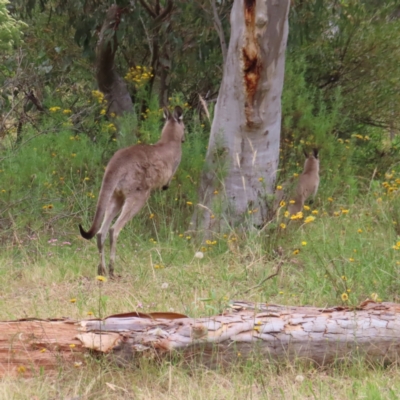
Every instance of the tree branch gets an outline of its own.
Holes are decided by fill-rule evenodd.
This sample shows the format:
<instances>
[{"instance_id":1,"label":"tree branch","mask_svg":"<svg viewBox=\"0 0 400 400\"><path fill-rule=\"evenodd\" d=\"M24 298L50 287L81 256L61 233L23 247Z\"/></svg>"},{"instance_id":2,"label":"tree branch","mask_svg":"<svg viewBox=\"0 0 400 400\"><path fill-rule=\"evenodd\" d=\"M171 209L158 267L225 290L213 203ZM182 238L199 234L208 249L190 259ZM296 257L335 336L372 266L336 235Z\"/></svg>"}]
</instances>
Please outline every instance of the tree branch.
<instances>
[{"instance_id":1,"label":"tree branch","mask_svg":"<svg viewBox=\"0 0 400 400\"><path fill-rule=\"evenodd\" d=\"M213 12L213 17L215 30L216 30L220 40L221 49L223 58L223 63L225 66L225 63L227 55L227 47L226 43L223 29L221 21L219 17L218 11L217 9L215 0L210 0L212 6Z\"/></svg>"},{"instance_id":2,"label":"tree branch","mask_svg":"<svg viewBox=\"0 0 400 400\"><path fill-rule=\"evenodd\" d=\"M140 4L143 6L150 16L154 19L158 16L157 15L153 9L149 6L145 0L139 0Z\"/></svg>"}]
</instances>

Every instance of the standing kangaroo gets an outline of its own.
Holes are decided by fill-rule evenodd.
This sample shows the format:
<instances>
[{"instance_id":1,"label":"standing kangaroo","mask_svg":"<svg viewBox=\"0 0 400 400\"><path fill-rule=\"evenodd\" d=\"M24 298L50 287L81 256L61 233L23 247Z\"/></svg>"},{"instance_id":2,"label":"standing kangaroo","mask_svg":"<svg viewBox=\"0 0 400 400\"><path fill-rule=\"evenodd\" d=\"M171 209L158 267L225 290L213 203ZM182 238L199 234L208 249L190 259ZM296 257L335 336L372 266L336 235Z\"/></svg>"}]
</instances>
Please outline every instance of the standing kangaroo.
<instances>
[{"instance_id":1,"label":"standing kangaroo","mask_svg":"<svg viewBox=\"0 0 400 400\"><path fill-rule=\"evenodd\" d=\"M92 226L87 232L79 225L80 232L83 238L90 239L97 235L97 244L100 255L100 263L98 267L98 275L106 275L104 245L108 230L110 234L110 255L109 274L113 277L116 252L116 244L118 236L123 227L140 211L148 199L152 190L158 188L167 189L180 163L182 154L181 145L184 141L184 124L182 120L182 107L176 106L172 115L167 108L163 108L166 121L162 131L160 140L153 145L139 144L119 150L113 155L106 168L101 187L94 219ZM112 220L120 213L113 226L109 230Z\"/></svg>"},{"instance_id":2,"label":"standing kangaroo","mask_svg":"<svg viewBox=\"0 0 400 400\"><path fill-rule=\"evenodd\" d=\"M304 204L308 197L313 194L314 199L318 189L319 183L319 166L318 149L313 149L313 154L308 154L304 152L306 159L303 172L300 176L296 191L295 203L289 206L289 211L291 215L295 214L303 209Z\"/></svg>"}]
</instances>

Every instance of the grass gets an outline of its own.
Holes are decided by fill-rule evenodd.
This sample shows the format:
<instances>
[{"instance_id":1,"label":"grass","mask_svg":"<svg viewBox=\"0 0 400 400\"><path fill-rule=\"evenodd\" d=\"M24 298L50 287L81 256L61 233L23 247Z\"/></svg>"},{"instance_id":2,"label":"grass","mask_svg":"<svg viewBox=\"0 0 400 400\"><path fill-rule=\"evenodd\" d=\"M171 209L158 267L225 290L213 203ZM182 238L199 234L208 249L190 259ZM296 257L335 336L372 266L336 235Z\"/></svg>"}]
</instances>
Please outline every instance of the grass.
<instances>
[{"instance_id":1,"label":"grass","mask_svg":"<svg viewBox=\"0 0 400 400\"><path fill-rule=\"evenodd\" d=\"M386 188L359 197L354 205L344 208L345 203L335 199L329 201L324 192L320 192L315 205L303 213L316 216L316 220L308 224L291 221L284 230L270 224L265 230L217 236L209 244L201 243L179 231L165 231L160 214L149 219L150 211L146 209L124 229L120 237L116 270L119 278L105 283L100 294L95 277L98 259L95 242L82 240L74 226L65 225L60 232L39 231L32 235L15 230L15 237L3 246L0 258L0 320L9 320L28 316L41 318L66 316L79 319L93 315L100 316L131 311L176 311L193 317L218 314L233 298L282 304L323 306L342 304L341 293L347 293L350 299L343 304L356 304L375 293L384 301L398 301L400 252L397 248L397 220L398 198L386 194ZM91 359L81 368L62 367L52 375L2 380L0 398L83 398L131 398L148 399L157 398L198 399L289 398L304 399L313 398L396 399L400 389L400 374L396 366L384 367L363 362L321 368L299 364L290 364L277 367L255 357L252 361L218 370L208 370L199 366L184 366L179 363L142 361L134 368L125 370ZM241 295L275 272L279 261L282 266L279 274L258 288ZM200 249L204 251L204 258L199 259L193 256ZM143 233L143 226L150 221L152 228ZM172 187L169 196L174 196Z\"/></svg>"},{"instance_id":2,"label":"grass","mask_svg":"<svg viewBox=\"0 0 400 400\"><path fill-rule=\"evenodd\" d=\"M108 132L101 137L102 125L93 128L99 137L95 144L87 136L71 133L66 126L56 134L41 135L25 133L27 140L22 146L3 149L0 168L0 225L2 229L0 236L0 321L31 317L42 318L67 316L78 319L134 311L174 311L193 317L219 314L234 299L293 305L331 306L340 304L355 305L368 298L399 302L400 284L400 201L395 193L400 183L399 171L388 172L380 166L379 173L359 175L360 167L352 165L352 154L362 159L362 147L351 140L334 142L331 138L321 154L321 186L315 203L305 210L303 220L290 222L284 215L287 204L279 210L278 217L261 230L234 231L218 234L203 244L194 235L185 233L196 203L196 192L207 140L199 123L189 125L181 166L168 191L154 194L148 204L122 231L118 244L116 269L117 279L103 284L100 292L96 279L98 256L95 240L88 242L80 237L77 227L79 221L87 228L91 222L105 162L116 147L116 142L107 142ZM15 399L79 398L86 399L152 398L213 399L314 398L395 399L400 390L400 374L395 365L384 367L361 360L321 368L296 362L275 366L254 356L252 360L211 371L197 365L185 366L178 362L142 360L131 369L121 369L90 357L82 367L61 366L54 374L1 379L0 398ZM142 140L154 142L158 136L158 111L151 111L141 127ZM296 146L288 141L284 176L302 172L300 163L296 163ZM61 125L67 117L59 110L56 122ZM202 259L194 257L199 250L205 255ZM259 285L268 277L276 272L280 273ZM310 216L316 217L309 223L303 222ZM336 173L340 167L343 179Z\"/></svg>"}]
</instances>

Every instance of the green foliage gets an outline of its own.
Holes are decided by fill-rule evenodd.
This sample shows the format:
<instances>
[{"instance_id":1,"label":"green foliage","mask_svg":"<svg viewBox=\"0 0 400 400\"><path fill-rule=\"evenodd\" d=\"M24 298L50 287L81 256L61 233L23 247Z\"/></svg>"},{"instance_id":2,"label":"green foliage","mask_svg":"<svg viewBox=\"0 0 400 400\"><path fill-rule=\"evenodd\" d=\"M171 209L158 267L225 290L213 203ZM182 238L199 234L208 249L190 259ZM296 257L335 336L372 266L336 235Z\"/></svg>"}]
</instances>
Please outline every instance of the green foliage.
<instances>
[{"instance_id":1,"label":"green foliage","mask_svg":"<svg viewBox=\"0 0 400 400\"><path fill-rule=\"evenodd\" d=\"M5 51L9 51L19 44L22 33L22 29L27 26L24 22L17 20L11 16L6 6L11 3L7 0L0 0L0 50Z\"/></svg>"},{"instance_id":2,"label":"green foliage","mask_svg":"<svg viewBox=\"0 0 400 400\"><path fill-rule=\"evenodd\" d=\"M326 2L318 0L301 2L292 7L290 23L291 27L289 41L289 48L296 56L306 59L305 75L308 84L316 88L329 105L336 103L337 89L342 94L341 117L347 120L347 124L339 127L347 139L353 132L360 133L366 125L397 130L400 112L399 103L393 100L400 89L398 66L400 62L400 20L397 15L399 2L391 1L379 2L379 7L372 1L333 1L327 6Z\"/></svg>"}]
</instances>

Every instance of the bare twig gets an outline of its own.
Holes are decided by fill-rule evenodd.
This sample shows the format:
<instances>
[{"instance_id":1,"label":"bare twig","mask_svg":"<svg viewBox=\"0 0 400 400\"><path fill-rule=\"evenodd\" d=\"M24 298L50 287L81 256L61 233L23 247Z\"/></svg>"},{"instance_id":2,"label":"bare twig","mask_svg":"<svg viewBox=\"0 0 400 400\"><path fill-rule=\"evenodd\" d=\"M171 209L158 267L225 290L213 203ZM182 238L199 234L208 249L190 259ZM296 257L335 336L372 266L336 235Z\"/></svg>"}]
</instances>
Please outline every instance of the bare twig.
<instances>
[{"instance_id":1,"label":"bare twig","mask_svg":"<svg viewBox=\"0 0 400 400\"><path fill-rule=\"evenodd\" d=\"M209 121L210 121L210 115L208 110L207 105L203 97L199 94L199 98L200 102L202 105L206 115Z\"/></svg>"},{"instance_id":2,"label":"bare twig","mask_svg":"<svg viewBox=\"0 0 400 400\"><path fill-rule=\"evenodd\" d=\"M156 18L157 16L157 15L154 11L145 0L139 0L140 3L145 9L152 18Z\"/></svg>"},{"instance_id":3,"label":"bare twig","mask_svg":"<svg viewBox=\"0 0 400 400\"><path fill-rule=\"evenodd\" d=\"M243 295L251 291L260 287L267 281L278 275L283 264L283 260L280 260L277 266L276 272L272 274L265 278L256 285L250 288L243 292L242 291L242 295ZM241 291L238 291L231 297L235 298L240 292Z\"/></svg>"}]
</instances>

